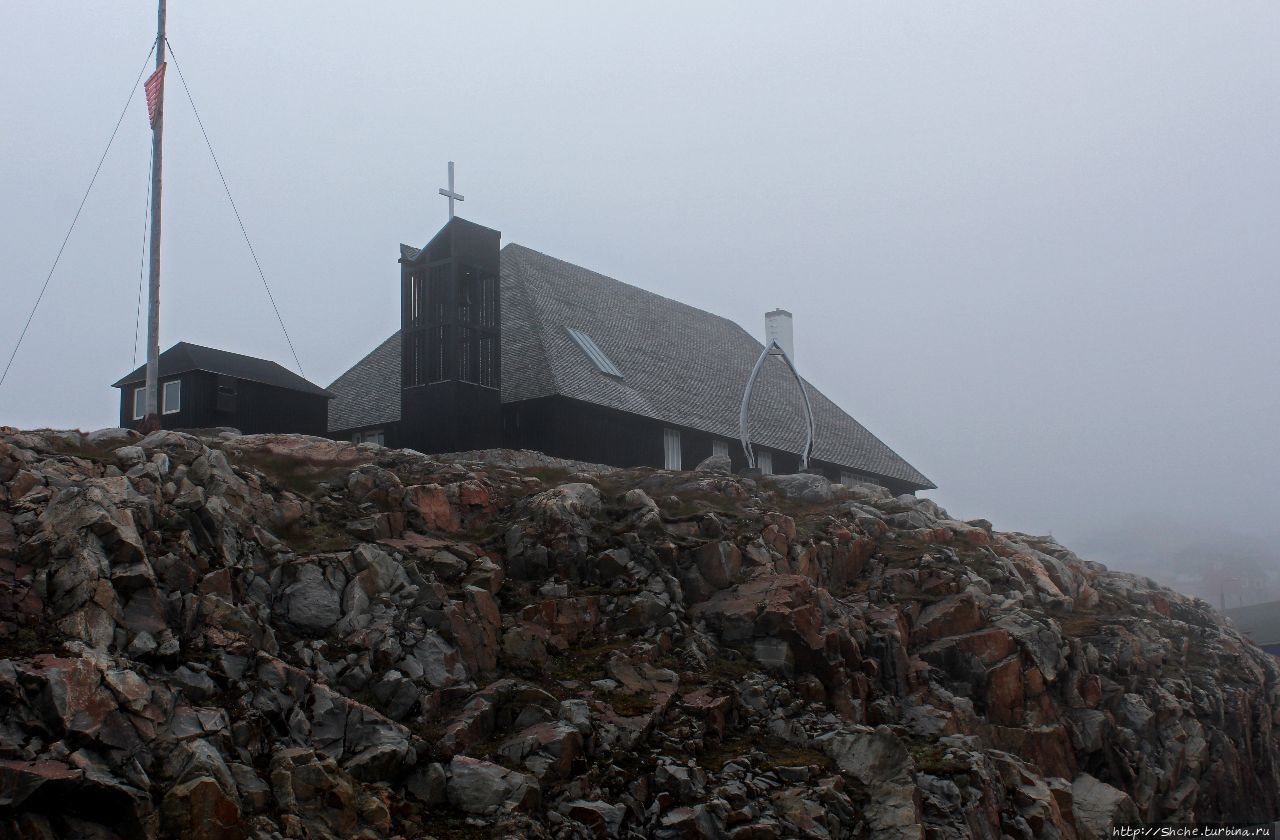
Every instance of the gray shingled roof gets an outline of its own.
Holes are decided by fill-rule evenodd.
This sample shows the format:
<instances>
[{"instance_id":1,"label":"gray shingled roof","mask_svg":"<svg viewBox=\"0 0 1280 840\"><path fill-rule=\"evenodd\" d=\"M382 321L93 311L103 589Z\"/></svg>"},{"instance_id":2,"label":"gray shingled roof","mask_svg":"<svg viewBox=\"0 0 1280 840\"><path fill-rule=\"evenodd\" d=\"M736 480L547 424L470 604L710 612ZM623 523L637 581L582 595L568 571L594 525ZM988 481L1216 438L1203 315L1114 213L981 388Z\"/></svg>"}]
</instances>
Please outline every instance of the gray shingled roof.
<instances>
[{"instance_id":1,"label":"gray shingled roof","mask_svg":"<svg viewBox=\"0 0 1280 840\"><path fill-rule=\"evenodd\" d=\"M732 440L738 437L738 411L743 388L763 345L732 321L512 243L501 251L502 333L502 401L513 402L556 394L703 431ZM338 395L330 407L330 431L377 425L399 419L399 334L391 337L329 387ZM931 488L931 482L807 382L816 417L815 459ZM755 391L752 407L752 438L762 446L799 453L804 441L804 419L796 384L780 360L770 358ZM569 335L567 327L586 332L622 372L621 379L601 372Z\"/></svg>"},{"instance_id":2,"label":"gray shingled roof","mask_svg":"<svg viewBox=\"0 0 1280 840\"><path fill-rule=\"evenodd\" d=\"M161 378L191 371L199 371L230 376L238 379L316 395L331 396L329 392L273 361L179 341L159 356L158 374ZM112 385L118 387L144 382L146 369L144 364Z\"/></svg>"},{"instance_id":3,"label":"gray shingled roof","mask_svg":"<svg viewBox=\"0 0 1280 840\"><path fill-rule=\"evenodd\" d=\"M328 429L334 431L385 425L399 420L401 411L401 340L398 330L332 383L329 389L336 396L329 402Z\"/></svg>"}]
</instances>

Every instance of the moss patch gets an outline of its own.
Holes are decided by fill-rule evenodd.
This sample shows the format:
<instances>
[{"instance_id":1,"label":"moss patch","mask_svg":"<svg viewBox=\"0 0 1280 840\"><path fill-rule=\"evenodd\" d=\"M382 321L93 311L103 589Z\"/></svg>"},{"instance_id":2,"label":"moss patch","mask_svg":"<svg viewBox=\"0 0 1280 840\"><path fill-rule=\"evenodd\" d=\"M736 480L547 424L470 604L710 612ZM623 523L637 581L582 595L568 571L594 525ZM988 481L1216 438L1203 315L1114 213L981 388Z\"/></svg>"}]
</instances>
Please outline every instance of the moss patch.
<instances>
[{"instance_id":1,"label":"moss patch","mask_svg":"<svg viewBox=\"0 0 1280 840\"><path fill-rule=\"evenodd\" d=\"M825 772L834 768L834 762L824 753L807 747L799 746L775 738L752 736L742 732L705 751L700 760L703 765L719 771L728 762L756 751L764 754L764 761L756 763L759 770L769 770L781 767L811 766L817 765Z\"/></svg>"},{"instance_id":2,"label":"moss patch","mask_svg":"<svg viewBox=\"0 0 1280 840\"><path fill-rule=\"evenodd\" d=\"M606 677L605 666L610 653L628 647L632 641L624 638L569 650L563 655L552 657L548 664L548 673L551 678L558 681L575 680L585 683Z\"/></svg>"},{"instance_id":3,"label":"moss patch","mask_svg":"<svg viewBox=\"0 0 1280 840\"><path fill-rule=\"evenodd\" d=\"M283 542L300 555L305 555L352 550L359 544L355 537L326 517L319 524L299 524L293 528L279 535Z\"/></svg>"},{"instance_id":4,"label":"moss patch","mask_svg":"<svg viewBox=\"0 0 1280 840\"><path fill-rule=\"evenodd\" d=\"M344 483L346 478L359 464L340 467L319 467L291 457L240 451L229 454L229 461L239 467L257 470L278 487L308 498L315 498L320 483Z\"/></svg>"},{"instance_id":5,"label":"moss patch","mask_svg":"<svg viewBox=\"0 0 1280 840\"><path fill-rule=\"evenodd\" d=\"M944 747L935 743L921 743L909 745L909 751L916 766L917 771L937 776L947 776L968 773L970 769L968 765L957 760L946 757Z\"/></svg>"},{"instance_id":6,"label":"moss patch","mask_svg":"<svg viewBox=\"0 0 1280 840\"><path fill-rule=\"evenodd\" d=\"M17 628L11 635L0 635L0 659L17 659L58 652L66 637L51 626L25 626Z\"/></svg>"}]
</instances>

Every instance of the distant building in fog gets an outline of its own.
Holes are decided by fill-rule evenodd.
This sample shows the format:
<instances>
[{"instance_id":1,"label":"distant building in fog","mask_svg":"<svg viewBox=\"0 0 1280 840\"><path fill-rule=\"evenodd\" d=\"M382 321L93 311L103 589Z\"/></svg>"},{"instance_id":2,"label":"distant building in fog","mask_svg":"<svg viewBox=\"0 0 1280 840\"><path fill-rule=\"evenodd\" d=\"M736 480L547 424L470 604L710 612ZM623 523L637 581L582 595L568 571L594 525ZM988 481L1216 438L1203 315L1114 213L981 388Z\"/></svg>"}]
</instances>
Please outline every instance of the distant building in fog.
<instances>
[{"instance_id":1,"label":"distant building in fog","mask_svg":"<svg viewBox=\"0 0 1280 840\"><path fill-rule=\"evenodd\" d=\"M1280 659L1280 601L1265 603L1225 610L1225 615L1232 620L1238 630L1245 635L1266 652Z\"/></svg>"}]
</instances>

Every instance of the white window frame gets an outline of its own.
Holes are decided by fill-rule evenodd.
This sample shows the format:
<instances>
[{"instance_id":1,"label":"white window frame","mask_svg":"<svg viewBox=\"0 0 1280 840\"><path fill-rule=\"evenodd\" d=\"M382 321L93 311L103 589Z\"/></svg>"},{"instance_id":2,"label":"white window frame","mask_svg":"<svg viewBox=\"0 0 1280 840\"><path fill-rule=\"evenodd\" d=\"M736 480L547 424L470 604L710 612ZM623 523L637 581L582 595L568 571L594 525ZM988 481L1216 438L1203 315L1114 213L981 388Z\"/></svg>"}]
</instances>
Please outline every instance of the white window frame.
<instances>
[{"instance_id":1,"label":"white window frame","mask_svg":"<svg viewBox=\"0 0 1280 840\"><path fill-rule=\"evenodd\" d=\"M181 387L182 381L179 379L165 382L161 384L161 390L162 414L166 415L179 413L181 409L182 396L181 395ZM169 397L171 386L175 386L176 394L176 398L172 400L173 406Z\"/></svg>"},{"instance_id":2,"label":"white window frame","mask_svg":"<svg viewBox=\"0 0 1280 840\"><path fill-rule=\"evenodd\" d=\"M146 390L145 385L137 387L133 391L132 419L136 421L144 419L145 415Z\"/></svg>"},{"instance_id":3,"label":"white window frame","mask_svg":"<svg viewBox=\"0 0 1280 840\"><path fill-rule=\"evenodd\" d=\"M352 442L358 444L369 443L385 446L385 430L382 428L376 428L354 433Z\"/></svg>"},{"instance_id":4,"label":"white window frame","mask_svg":"<svg viewBox=\"0 0 1280 840\"><path fill-rule=\"evenodd\" d=\"M719 439L712 439L712 455L729 457L729 444L727 441Z\"/></svg>"},{"instance_id":5,"label":"white window frame","mask_svg":"<svg viewBox=\"0 0 1280 840\"><path fill-rule=\"evenodd\" d=\"M772 453L766 450L760 450L756 453L758 468L762 475L773 475Z\"/></svg>"},{"instance_id":6,"label":"white window frame","mask_svg":"<svg viewBox=\"0 0 1280 840\"><path fill-rule=\"evenodd\" d=\"M670 470L682 470L681 449L681 438L680 431L676 429L664 428L664 468Z\"/></svg>"}]
</instances>

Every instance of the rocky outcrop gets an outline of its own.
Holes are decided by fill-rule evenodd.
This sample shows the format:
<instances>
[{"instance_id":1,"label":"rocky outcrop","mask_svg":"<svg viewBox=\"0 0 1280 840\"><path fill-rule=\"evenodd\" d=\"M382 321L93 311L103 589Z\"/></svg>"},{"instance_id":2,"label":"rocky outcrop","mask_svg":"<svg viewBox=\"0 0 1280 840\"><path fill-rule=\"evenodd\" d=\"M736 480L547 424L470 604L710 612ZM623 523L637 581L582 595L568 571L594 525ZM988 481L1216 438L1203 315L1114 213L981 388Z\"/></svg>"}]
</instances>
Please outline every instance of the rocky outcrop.
<instances>
[{"instance_id":1,"label":"rocky outcrop","mask_svg":"<svg viewBox=\"0 0 1280 840\"><path fill-rule=\"evenodd\" d=\"M1270 821L1280 816L1280 670L1201 602L1081 559L1051 540L954 520L932 502L810 476L735 478L717 461L690 472L619 470L500 450L444 458L297 436L0 429L0 836L213 838L443 836L721 838L1099 838L1126 822Z\"/></svg>"}]
</instances>

